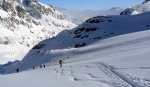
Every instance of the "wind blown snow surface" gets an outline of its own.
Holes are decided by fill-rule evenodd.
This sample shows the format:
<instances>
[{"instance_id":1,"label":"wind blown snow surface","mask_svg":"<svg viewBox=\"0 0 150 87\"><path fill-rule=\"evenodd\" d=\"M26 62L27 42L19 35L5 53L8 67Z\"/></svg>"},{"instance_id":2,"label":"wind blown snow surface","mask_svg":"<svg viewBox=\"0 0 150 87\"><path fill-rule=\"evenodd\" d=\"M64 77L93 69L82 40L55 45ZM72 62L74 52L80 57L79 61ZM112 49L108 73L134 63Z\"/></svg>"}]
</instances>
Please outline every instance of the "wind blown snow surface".
<instances>
[{"instance_id":1,"label":"wind blown snow surface","mask_svg":"<svg viewBox=\"0 0 150 87\"><path fill-rule=\"evenodd\" d=\"M2 87L11 87L9 86L18 87L16 86L23 87L50 87L48 86L57 87L71 87L69 86L76 87L150 87L150 74L149 76L150 70L150 45L149 47L150 41L150 21L149 19L150 13L139 14L141 15L131 16L100 16L89 19L84 23L76 28L72 30L67 30L62 32L55 37L54 38L45 40L34 46L21 62L16 62L16 64L12 66L6 66L4 67L0 66L0 70L3 75L0 75L0 83ZM58 62L60 59L63 60L63 67L59 66ZM39 66L45 64L47 68L40 69ZM15 72L18 67L21 72L17 73ZM33 65L35 68L35 70L32 69Z\"/></svg>"}]
</instances>

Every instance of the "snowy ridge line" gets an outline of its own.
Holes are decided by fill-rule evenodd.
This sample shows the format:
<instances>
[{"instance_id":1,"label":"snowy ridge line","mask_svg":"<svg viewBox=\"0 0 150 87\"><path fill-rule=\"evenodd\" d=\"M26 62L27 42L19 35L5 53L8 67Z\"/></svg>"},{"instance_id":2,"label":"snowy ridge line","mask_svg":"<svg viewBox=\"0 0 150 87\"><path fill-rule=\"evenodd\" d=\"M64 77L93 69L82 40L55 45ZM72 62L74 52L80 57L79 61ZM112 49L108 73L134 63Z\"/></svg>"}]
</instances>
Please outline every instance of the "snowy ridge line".
<instances>
[{"instance_id":1,"label":"snowy ridge line","mask_svg":"<svg viewBox=\"0 0 150 87\"><path fill-rule=\"evenodd\" d=\"M98 63L95 63L100 69L114 80L114 83L120 87L150 87L150 85L146 84L146 82L141 80L140 78L136 79L132 78L133 79L129 78L129 74L128 76L126 75L125 75L114 68L114 67L107 64L100 62L96 62ZM134 81L137 80L139 81Z\"/></svg>"}]
</instances>

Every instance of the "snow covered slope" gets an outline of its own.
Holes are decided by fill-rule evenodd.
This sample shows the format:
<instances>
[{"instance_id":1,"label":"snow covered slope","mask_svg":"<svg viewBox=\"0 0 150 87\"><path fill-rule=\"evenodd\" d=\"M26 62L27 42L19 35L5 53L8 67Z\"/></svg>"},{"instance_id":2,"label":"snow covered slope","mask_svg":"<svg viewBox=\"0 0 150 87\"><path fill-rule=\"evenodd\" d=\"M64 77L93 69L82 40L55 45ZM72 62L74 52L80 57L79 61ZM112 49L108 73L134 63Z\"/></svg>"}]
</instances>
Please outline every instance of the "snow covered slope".
<instances>
[{"instance_id":1,"label":"snow covered slope","mask_svg":"<svg viewBox=\"0 0 150 87\"><path fill-rule=\"evenodd\" d=\"M11 87L9 86L16 87L16 86L23 87L47 87L51 86L56 87L71 87L69 86L76 87L150 87L150 74L149 76L150 68L150 45L149 47L150 41L150 20L148 20L150 13L146 13L132 16L101 16L92 18L88 20L84 23L78 27L72 30L67 30L63 31L53 38L45 40L36 45L32 49L21 62L17 61L12 66L10 62L6 65L0 65L0 73L8 75L0 75L0 83L2 87ZM63 67L60 68L58 63L59 59L63 59ZM46 65L46 68L40 69L39 65ZM22 72L16 73L17 67ZM32 69L33 65L35 68L35 70Z\"/></svg>"},{"instance_id":2,"label":"snow covered slope","mask_svg":"<svg viewBox=\"0 0 150 87\"><path fill-rule=\"evenodd\" d=\"M150 69L149 71L150 63L149 65L150 60L149 56L150 48L149 43L150 45L150 30L144 30L146 31L141 31L139 32L122 35L109 38L98 41L95 43L88 46L76 49L75 49L51 50L49 53L48 50L45 54L44 49L39 50L41 51L37 56L33 56L36 57L34 61L28 62L28 65L37 62L36 60L38 57L42 59L47 59L44 57L55 57L45 64L47 68L40 69L39 66L35 67L36 70L32 70L32 67L27 70L22 72L5 75L0 75L0 83L2 87L11 87L9 86L15 87L19 86L20 87L47 87L51 86L56 87L90 87L150 87L150 74L149 76ZM63 67L60 68L58 62L59 59L63 59Z\"/></svg>"},{"instance_id":3,"label":"snow covered slope","mask_svg":"<svg viewBox=\"0 0 150 87\"><path fill-rule=\"evenodd\" d=\"M0 86L5 87L50 87L48 86L57 87L116 87L150 87L150 54L150 22L149 18L150 16L150 12L136 15L107 16L100 16L88 19L86 22L72 30L65 30L61 32L56 36L50 39L45 40L41 42L32 48L22 61L17 61L11 65L11 62L5 65L0 65L0 73L8 75L0 75ZM63 61L63 67L60 68L58 62L61 58ZM40 69L39 66L45 64L47 68ZM22 72L15 73L17 68ZM32 69L33 65L35 68L35 70ZM4 43L7 44L7 42Z\"/></svg>"},{"instance_id":4,"label":"snow covered slope","mask_svg":"<svg viewBox=\"0 0 150 87\"><path fill-rule=\"evenodd\" d=\"M20 62L21 61L15 60L17 61L9 62L0 66L0 71L1 73L5 73L7 71L11 70L12 68L16 68L16 66L18 66Z\"/></svg>"},{"instance_id":5,"label":"snow covered slope","mask_svg":"<svg viewBox=\"0 0 150 87\"><path fill-rule=\"evenodd\" d=\"M150 28L150 20L148 19L150 15L150 13L146 13L142 14L133 16L100 16L89 19L84 23L76 28L72 30L65 30L60 33L55 37L54 38L45 40L41 42L32 48L22 61L20 64L19 68L22 70L25 70L34 66L38 66L41 64L51 62L55 62L59 59L63 58L67 58L72 55L78 54L86 52L86 50L82 51L71 51L70 53L70 50L76 49L81 47L85 47L96 43L98 47L100 43L97 43L98 42L104 39L115 36L120 35L136 32L141 31L149 30ZM109 48L109 46L107 47L104 46L103 49ZM14 72L16 71L12 69L12 71L6 73ZM62 53L63 51L67 53L66 54ZM110 43L106 43L104 44L108 44Z\"/></svg>"},{"instance_id":6,"label":"snow covered slope","mask_svg":"<svg viewBox=\"0 0 150 87\"><path fill-rule=\"evenodd\" d=\"M61 12L64 13L69 20L78 25L81 24L88 19L96 16L103 15L119 15L121 11L125 10L119 7L113 7L113 8L106 10L101 10L95 11L91 10L79 11L73 11L65 9L59 8L55 8L57 9Z\"/></svg>"},{"instance_id":7,"label":"snow covered slope","mask_svg":"<svg viewBox=\"0 0 150 87\"><path fill-rule=\"evenodd\" d=\"M146 0L141 4L137 5L127 8L125 11L121 12L121 15L134 15L143 13L148 12L150 11L150 0Z\"/></svg>"},{"instance_id":8,"label":"snow covered slope","mask_svg":"<svg viewBox=\"0 0 150 87\"><path fill-rule=\"evenodd\" d=\"M62 13L57 10L52 6L43 4L38 2L35 0L0 0L0 32L0 49L4 49L2 50L0 50L0 54L1 58L0 59L0 63L6 63L6 62L18 59L22 59L27 52L36 44L41 41L45 39L50 38L56 35L63 30L73 28L75 25L66 18L63 13Z\"/></svg>"},{"instance_id":9,"label":"snow covered slope","mask_svg":"<svg viewBox=\"0 0 150 87\"><path fill-rule=\"evenodd\" d=\"M15 87L19 86L20 87L50 87L48 86L57 87L94 87L100 87L98 86L105 87L113 87L113 81L106 75L97 67L92 67L96 65L91 63L89 66L84 65L86 64L79 65L65 66L64 68L60 68L57 66L53 67L48 67L45 69L30 70L26 72L14 74L6 75L0 75L0 83L2 87L11 87L9 86Z\"/></svg>"}]
</instances>

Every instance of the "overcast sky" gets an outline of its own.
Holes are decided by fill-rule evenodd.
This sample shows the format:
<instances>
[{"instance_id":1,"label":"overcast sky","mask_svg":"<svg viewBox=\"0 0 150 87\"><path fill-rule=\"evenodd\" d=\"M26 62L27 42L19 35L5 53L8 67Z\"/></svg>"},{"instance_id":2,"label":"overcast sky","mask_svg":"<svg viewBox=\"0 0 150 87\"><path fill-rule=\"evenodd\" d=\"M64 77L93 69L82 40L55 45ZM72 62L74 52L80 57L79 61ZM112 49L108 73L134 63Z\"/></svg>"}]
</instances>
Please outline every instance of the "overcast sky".
<instances>
[{"instance_id":1,"label":"overcast sky","mask_svg":"<svg viewBox=\"0 0 150 87\"><path fill-rule=\"evenodd\" d=\"M70 10L103 10L108 9L114 7L120 7L125 8L135 5L142 3L144 0L37 0L37 1L47 4L51 4L57 7L64 8Z\"/></svg>"}]
</instances>

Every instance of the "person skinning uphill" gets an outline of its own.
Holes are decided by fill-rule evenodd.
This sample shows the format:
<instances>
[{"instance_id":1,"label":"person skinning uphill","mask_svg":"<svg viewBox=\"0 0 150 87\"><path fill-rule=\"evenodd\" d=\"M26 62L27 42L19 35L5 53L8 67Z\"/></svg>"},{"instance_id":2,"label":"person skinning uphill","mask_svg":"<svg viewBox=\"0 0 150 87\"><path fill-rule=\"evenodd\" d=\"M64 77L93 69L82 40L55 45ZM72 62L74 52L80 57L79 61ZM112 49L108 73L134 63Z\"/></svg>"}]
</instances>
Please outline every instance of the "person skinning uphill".
<instances>
[{"instance_id":1,"label":"person skinning uphill","mask_svg":"<svg viewBox=\"0 0 150 87\"><path fill-rule=\"evenodd\" d=\"M62 62L63 64L62 60L59 60L60 67L62 67Z\"/></svg>"},{"instance_id":2,"label":"person skinning uphill","mask_svg":"<svg viewBox=\"0 0 150 87\"><path fill-rule=\"evenodd\" d=\"M33 67L33 71L35 69L34 65Z\"/></svg>"},{"instance_id":3,"label":"person skinning uphill","mask_svg":"<svg viewBox=\"0 0 150 87\"><path fill-rule=\"evenodd\" d=\"M17 67L16 72L19 73L19 69Z\"/></svg>"},{"instance_id":4,"label":"person skinning uphill","mask_svg":"<svg viewBox=\"0 0 150 87\"><path fill-rule=\"evenodd\" d=\"M42 65L40 65L40 68L42 68Z\"/></svg>"},{"instance_id":5,"label":"person skinning uphill","mask_svg":"<svg viewBox=\"0 0 150 87\"><path fill-rule=\"evenodd\" d=\"M45 68L45 65L42 66Z\"/></svg>"}]
</instances>

